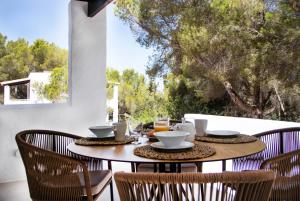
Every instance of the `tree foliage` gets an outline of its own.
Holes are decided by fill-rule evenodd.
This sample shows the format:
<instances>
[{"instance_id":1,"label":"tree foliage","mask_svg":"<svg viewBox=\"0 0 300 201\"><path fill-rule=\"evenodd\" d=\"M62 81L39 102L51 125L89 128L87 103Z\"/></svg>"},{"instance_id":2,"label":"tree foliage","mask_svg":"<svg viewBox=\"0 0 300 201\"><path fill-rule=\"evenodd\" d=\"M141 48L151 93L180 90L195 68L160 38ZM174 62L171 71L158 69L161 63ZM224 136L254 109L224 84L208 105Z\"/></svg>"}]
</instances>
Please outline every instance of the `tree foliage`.
<instances>
[{"instance_id":1,"label":"tree foliage","mask_svg":"<svg viewBox=\"0 0 300 201\"><path fill-rule=\"evenodd\" d=\"M40 95L45 96L54 102L60 101L65 98L66 91L68 86L67 83L67 68L68 54L67 50L60 48L53 43L50 43L42 39L38 39L31 44L24 39L11 40L7 40L7 37L0 33L0 82L4 81L24 78L28 76L30 72L34 72L53 71L50 80L50 84L46 86L37 86L39 91ZM3 88L1 88L1 93L3 93Z\"/></svg>"},{"instance_id":2,"label":"tree foliage","mask_svg":"<svg viewBox=\"0 0 300 201\"><path fill-rule=\"evenodd\" d=\"M68 66L66 65L62 67L57 67L53 69L51 75L50 79L50 83L45 85L44 88L44 93L48 100L52 100L54 102L62 102L66 100L68 96Z\"/></svg>"},{"instance_id":3,"label":"tree foliage","mask_svg":"<svg viewBox=\"0 0 300 201\"><path fill-rule=\"evenodd\" d=\"M208 91L209 82L223 87L218 96L226 92L237 110L244 116L259 117L277 116L285 119L288 115L289 102L299 96L300 74L300 6L298 1L272 0L200 0L196 1L192 0L175 1L169 0L118 0L116 14L123 20L129 24L137 39L140 44L147 47L153 47L156 51L153 56L147 73L152 76L165 75L170 72L177 76L182 75L197 89ZM293 93L295 97L289 97Z\"/></svg>"},{"instance_id":4,"label":"tree foliage","mask_svg":"<svg viewBox=\"0 0 300 201\"><path fill-rule=\"evenodd\" d=\"M33 56L32 68L31 70L36 72L48 70L48 71L53 69L57 67L61 67L66 64L67 64L67 56L68 54L66 50L59 48L54 44L41 39L37 39L31 46L30 48Z\"/></svg>"},{"instance_id":5,"label":"tree foliage","mask_svg":"<svg viewBox=\"0 0 300 201\"><path fill-rule=\"evenodd\" d=\"M119 107L119 114L123 115L126 114L130 115L134 119L140 122L147 122L152 121L158 116L162 116L166 114L165 105L165 99L163 93L159 92L155 89L149 90L150 87L153 82L147 81L144 75L140 74L133 69L128 68L121 72L114 69L108 68L106 72L107 82L116 82L120 83L119 88L119 101L118 99ZM108 93L112 94L112 88L108 86Z\"/></svg>"},{"instance_id":6,"label":"tree foliage","mask_svg":"<svg viewBox=\"0 0 300 201\"><path fill-rule=\"evenodd\" d=\"M112 68L107 68L106 71L106 77L107 83L106 87L107 93L107 99L112 99L113 97L113 90L114 84L116 84L120 83L121 77L121 76L118 70L116 70Z\"/></svg>"},{"instance_id":7,"label":"tree foliage","mask_svg":"<svg viewBox=\"0 0 300 201\"><path fill-rule=\"evenodd\" d=\"M228 114L235 115L228 112L226 108L228 105L230 100L226 93L219 97L217 97L213 100L208 100L207 96L203 96L203 94L197 90L194 86L189 83L189 81L182 76L175 76L170 73L165 81L165 92L167 96L166 108L169 115L172 119L180 119L187 113L193 113L210 114L215 115L213 114L224 115L230 115Z\"/></svg>"},{"instance_id":8,"label":"tree foliage","mask_svg":"<svg viewBox=\"0 0 300 201\"><path fill-rule=\"evenodd\" d=\"M0 59L0 77L1 81L7 80L11 80L21 78L27 77L30 70L31 64L33 59L30 50L29 43L24 39L19 39L15 41L10 41L6 42L4 48L0 51L5 53L3 55Z\"/></svg>"}]
</instances>

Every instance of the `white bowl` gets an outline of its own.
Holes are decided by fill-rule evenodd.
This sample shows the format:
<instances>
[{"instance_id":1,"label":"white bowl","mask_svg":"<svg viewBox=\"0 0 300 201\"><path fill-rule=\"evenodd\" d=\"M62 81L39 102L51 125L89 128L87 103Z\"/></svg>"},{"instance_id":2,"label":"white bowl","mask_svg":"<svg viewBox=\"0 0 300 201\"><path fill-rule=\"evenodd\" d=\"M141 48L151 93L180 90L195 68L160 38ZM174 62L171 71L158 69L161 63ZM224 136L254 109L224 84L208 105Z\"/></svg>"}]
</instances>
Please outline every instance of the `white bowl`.
<instances>
[{"instance_id":1,"label":"white bowl","mask_svg":"<svg viewBox=\"0 0 300 201\"><path fill-rule=\"evenodd\" d=\"M158 132L154 134L157 138L158 139L163 143L166 148L170 148L174 147L175 148L181 144L190 133L185 131L161 131L163 132Z\"/></svg>"},{"instance_id":2,"label":"white bowl","mask_svg":"<svg viewBox=\"0 0 300 201\"><path fill-rule=\"evenodd\" d=\"M112 136L113 132L112 134L113 127L111 126L93 126L95 127L90 127L89 130L98 137L101 138L108 137Z\"/></svg>"}]
</instances>

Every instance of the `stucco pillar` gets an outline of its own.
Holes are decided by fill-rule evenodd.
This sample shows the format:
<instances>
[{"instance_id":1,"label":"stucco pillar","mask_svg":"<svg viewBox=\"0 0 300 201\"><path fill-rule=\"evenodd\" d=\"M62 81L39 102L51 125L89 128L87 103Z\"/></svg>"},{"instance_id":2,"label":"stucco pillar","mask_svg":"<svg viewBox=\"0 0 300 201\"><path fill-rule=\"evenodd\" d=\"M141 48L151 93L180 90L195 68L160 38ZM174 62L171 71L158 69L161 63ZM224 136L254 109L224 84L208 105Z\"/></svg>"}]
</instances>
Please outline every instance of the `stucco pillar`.
<instances>
[{"instance_id":1,"label":"stucco pillar","mask_svg":"<svg viewBox=\"0 0 300 201\"><path fill-rule=\"evenodd\" d=\"M70 49L71 49L70 53L71 75L71 91L72 93L71 104L79 110L84 109L87 116L84 118L94 118L98 115L98 125L105 122L106 110L106 99L106 22L106 13L105 9L92 18L87 17L87 2L78 1L72 0L70 4Z\"/></svg>"},{"instance_id":2,"label":"stucco pillar","mask_svg":"<svg viewBox=\"0 0 300 201\"><path fill-rule=\"evenodd\" d=\"M4 88L4 105L5 105L9 104L10 100L10 86L9 85L5 85Z\"/></svg>"}]
</instances>

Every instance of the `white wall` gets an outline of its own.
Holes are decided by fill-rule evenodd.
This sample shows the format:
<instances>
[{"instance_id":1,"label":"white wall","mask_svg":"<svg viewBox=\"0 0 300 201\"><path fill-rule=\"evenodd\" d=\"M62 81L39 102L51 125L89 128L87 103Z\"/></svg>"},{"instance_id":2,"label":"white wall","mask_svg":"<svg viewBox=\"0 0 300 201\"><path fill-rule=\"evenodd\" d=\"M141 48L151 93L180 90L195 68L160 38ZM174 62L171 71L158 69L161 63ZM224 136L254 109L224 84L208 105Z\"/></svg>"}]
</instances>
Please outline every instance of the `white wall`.
<instances>
[{"instance_id":1,"label":"white wall","mask_svg":"<svg viewBox=\"0 0 300 201\"><path fill-rule=\"evenodd\" d=\"M0 182L10 181L25 178L24 168L20 158L15 156L17 148L15 141L15 134L20 131L26 129L49 129L63 131L83 135L89 134L88 127L94 125L98 125L105 122L106 110L105 74L106 62L106 15L105 10L98 13L95 17L91 18L86 17L87 7L87 2L76 1L72 0L69 6L69 25L70 35L69 39L70 69L70 74L71 82L69 87L71 94L71 103L52 105L4 106L0 108Z\"/></svg>"},{"instance_id":2,"label":"white wall","mask_svg":"<svg viewBox=\"0 0 300 201\"><path fill-rule=\"evenodd\" d=\"M225 116L212 115L194 114L185 114L186 121L190 121L193 122L195 118L196 119L208 119L207 130L233 130L238 131L244 134L252 135L258 133L266 131L271 130L282 128L293 127L300 127L300 123L292 122L281 121L267 120L248 118L241 118Z\"/></svg>"},{"instance_id":3,"label":"white wall","mask_svg":"<svg viewBox=\"0 0 300 201\"><path fill-rule=\"evenodd\" d=\"M241 132L242 134L246 134L251 135L262 132L281 128L294 127L300 127L300 123L293 122L279 121L267 120L248 118L241 118L225 116L212 115L196 114L185 114L186 120L194 123L194 119L208 119L207 130L233 130ZM203 163L203 172L222 172L222 163L219 161L215 162ZM227 159L227 166L226 170L232 170L232 161Z\"/></svg>"}]
</instances>

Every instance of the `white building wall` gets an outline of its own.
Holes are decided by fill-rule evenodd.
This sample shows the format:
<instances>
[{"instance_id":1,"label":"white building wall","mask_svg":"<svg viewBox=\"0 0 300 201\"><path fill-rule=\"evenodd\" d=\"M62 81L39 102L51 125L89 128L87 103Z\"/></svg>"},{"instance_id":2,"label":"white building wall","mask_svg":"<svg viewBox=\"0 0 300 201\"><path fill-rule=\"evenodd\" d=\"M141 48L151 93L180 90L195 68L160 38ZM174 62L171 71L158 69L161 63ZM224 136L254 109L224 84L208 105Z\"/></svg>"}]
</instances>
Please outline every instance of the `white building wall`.
<instances>
[{"instance_id":1,"label":"white building wall","mask_svg":"<svg viewBox=\"0 0 300 201\"><path fill-rule=\"evenodd\" d=\"M83 135L88 135L88 126L98 125L105 122L106 110L106 89L105 85L106 49L106 14L104 10L92 18L86 17L87 9L87 3L79 1L72 0L69 6L70 45L69 49L70 61L70 87L69 85L71 99L70 103L62 104L3 106L0 109L0 183L3 182L17 180L25 178L25 171L20 157L16 156L17 146L15 142L15 134L20 131L26 129L49 129L63 131Z\"/></svg>"},{"instance_id":2,"label":"white building wall","mask_svg":"<svg viewBox=\"0 0 300 201\"><path fill-rule=\"evenodd\" d=\"M9 85L5 85L4 88L4 104L6 105L10 103L10 86Z\"/></svg>"},{"instance_id":3,"label":"white building wall","mask_svg":"<svg viewBox=\"0 0 300 201\"><path fill-rule=\"evenodd\" d=\"M47 71L43 72L34 72L30 73L28 77L30 79L29 94L30 92L29 98L27 101L32 104L39 103L52 103L48 99L44 97L40 97L37 91L36 86L37 84L43 86L50 83L51 72L50 71Z\"/></svg>"}]
</instances>

